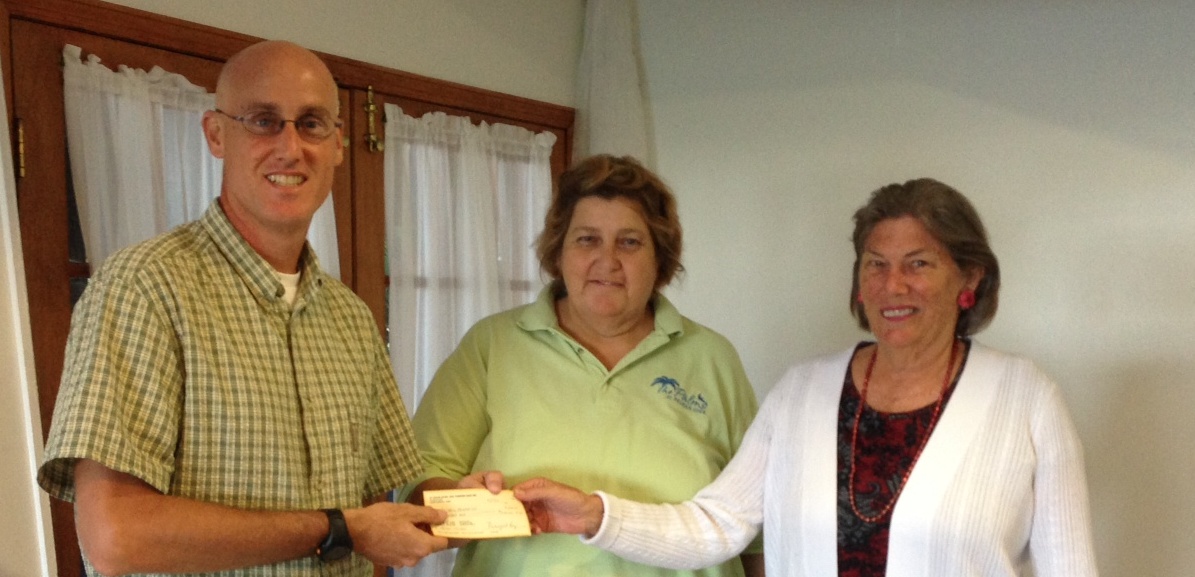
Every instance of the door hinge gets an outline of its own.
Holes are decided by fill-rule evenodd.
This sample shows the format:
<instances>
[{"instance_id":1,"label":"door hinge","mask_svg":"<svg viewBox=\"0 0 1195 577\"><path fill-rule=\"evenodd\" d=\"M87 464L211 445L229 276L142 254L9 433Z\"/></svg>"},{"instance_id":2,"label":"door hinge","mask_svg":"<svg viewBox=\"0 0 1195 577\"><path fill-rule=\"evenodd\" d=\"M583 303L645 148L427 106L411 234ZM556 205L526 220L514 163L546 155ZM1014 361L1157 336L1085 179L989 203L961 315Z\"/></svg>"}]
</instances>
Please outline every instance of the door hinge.
<instances>
[{"instance_id":1,"label":"door hinge","mask_svg":"<svg viewBox=\"0 0 1195 577\"><path fill-rule=\"evenodd\" d=\"M367 100L364 106L367 119L367 133L365 138L367 147L370 152L380 152L384 150L384 141L378 137L375 126L375 117L378 111L378 107L374 102L374 93L371 84L367 89Z\"/></svg>"},{"instance_id":2,"label":"door hinge","mask_svg":"<svg viewBox=\"0 0 1195 577\"><path fill-rule=\"evenodd\" d=\"M16 177L19 179L26 177L26 167L25 134L23 122L20 118L15 118L17 140Z\"/></svg>"}]
</instances>

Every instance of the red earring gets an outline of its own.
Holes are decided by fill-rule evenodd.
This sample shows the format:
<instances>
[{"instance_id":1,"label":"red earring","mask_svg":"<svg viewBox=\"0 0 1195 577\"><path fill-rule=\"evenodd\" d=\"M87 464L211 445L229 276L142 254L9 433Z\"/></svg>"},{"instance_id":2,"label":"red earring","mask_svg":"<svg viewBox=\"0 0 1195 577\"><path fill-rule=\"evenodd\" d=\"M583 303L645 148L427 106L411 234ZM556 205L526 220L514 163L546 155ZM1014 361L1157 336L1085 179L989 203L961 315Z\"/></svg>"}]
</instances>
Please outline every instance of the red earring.
<instances>
[{"instance_id":1,"label":"red earring","mask_svg":"<svg viewBox=\"0 0 1195 577\"><path fill-rule=\"evenodd\" d=\"M957 303L960 309L965 311L971 309L976 303L976 296L974 291L970 289L966 289L960 293L957 299Z\"/></svg>"}]
</instances>

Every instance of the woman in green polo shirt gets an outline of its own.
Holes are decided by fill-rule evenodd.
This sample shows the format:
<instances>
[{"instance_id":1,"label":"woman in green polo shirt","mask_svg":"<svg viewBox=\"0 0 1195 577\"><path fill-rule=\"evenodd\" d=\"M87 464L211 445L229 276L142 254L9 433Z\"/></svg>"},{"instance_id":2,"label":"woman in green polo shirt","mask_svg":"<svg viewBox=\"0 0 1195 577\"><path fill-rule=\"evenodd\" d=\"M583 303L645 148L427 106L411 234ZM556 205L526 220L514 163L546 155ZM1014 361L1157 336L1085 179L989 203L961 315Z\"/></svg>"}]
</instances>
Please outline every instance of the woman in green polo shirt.
<instances>
[{"instance_id":1,"label":"woman in green polo shirt","mask_svg":"<svg viewBox=\"0 0 1195 577\"><path fill-rule=\"evenodd\" d=\"M562 175L536 246L542 269L553 279L534 302L487 318L474 325L436 374L413 420L428 473L415 489L415 501L423 489L455 488L473 472L501 470L510 484L545 475L589 490L606 489L647 501L683 502L716 477L737 449L758 405L735 349L723 336L682 316L660 292L681 270L682 235L675 199L663 181L632 158L601 155L584 160ZM584 545L569 535L539 535L528 538L471 542L459 550L454 575L743 576L738 558L708 569L693 571L664 570L635 563ZM744 559L758 562L759 555L751 552Z\"/></svg>"}]
</instances>

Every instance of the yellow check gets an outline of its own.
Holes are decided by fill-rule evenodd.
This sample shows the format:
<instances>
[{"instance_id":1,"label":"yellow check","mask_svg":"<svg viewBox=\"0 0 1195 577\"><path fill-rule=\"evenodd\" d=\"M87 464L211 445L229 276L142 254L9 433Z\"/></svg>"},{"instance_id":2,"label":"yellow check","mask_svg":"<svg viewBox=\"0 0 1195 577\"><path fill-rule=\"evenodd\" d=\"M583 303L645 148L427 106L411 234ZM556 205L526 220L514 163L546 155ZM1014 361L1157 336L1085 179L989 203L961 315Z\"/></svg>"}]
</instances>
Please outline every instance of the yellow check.
<instances>
[{"instance_id":1,"label":"yellow check","mask_svg":"<svg viewBox=\"0 0 1195 577\"><path fill-rule=\"evenodd\" d=\"M443 537L461 539L485 539L530 536L530 528L526 512L521 502L514 498L512 491L504 490L496 495L485 489L455 489L451 490L429 490L424 493L424 501L426 506L446 511L448 515L445 523L431 526L433 535Z\"/></svg>"}]
</instances>

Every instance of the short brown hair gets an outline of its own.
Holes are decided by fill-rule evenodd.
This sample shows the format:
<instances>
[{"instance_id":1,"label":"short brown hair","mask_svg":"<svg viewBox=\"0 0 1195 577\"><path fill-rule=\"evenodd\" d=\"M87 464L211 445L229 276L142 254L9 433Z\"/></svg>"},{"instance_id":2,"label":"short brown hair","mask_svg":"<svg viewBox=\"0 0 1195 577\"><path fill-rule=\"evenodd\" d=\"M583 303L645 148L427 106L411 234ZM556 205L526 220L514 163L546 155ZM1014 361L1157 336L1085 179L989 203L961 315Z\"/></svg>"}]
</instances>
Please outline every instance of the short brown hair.
<instances>
[{"instance_id":1,"label":"short brown hair","mask_svg":"<svg viewBox=\"0 0 1195 577\"><path fill-rule=\"evenodd\" d=\"M969 336L978 332L990 322L997 310L1000 284L1000 273L997 259L989 245L986 230L977 212L968 200L954 188L933 179L923 178L901 183L890 184L873 192L866 204L857 210L853 217L855 224L853 239L856 258L854 265L850 304L852 313L863 330L870 330L870 326L858 297L860 289L859 268L866 240L877 224L885 220L907 216L917 219L936 240L943 244L958 267L965 272L981 270L985 273L975 291L976 303L969 309L960 311L955 330L956 335Z\"/></svg>"},{"instance_id":2,"label":"short brown hair","mask_svg":"<svg viewBox=\"0 0 1195 577\"><path fill-rule=\"evenodd\" d=\"M657 261L656 290L668 285L683 268L680 261L683 243L682 228L679 221L675 197L661 179L632 157L602 154L586 158L562 174L544 220L544 227L536 242L536 250L542 270L550 276L557 292L564 291L561 279L560 258L565 238L576 206L581 199L594 196L605 199L626 198L635 203L649 228Z\"/></svg>"}]
</instances>

